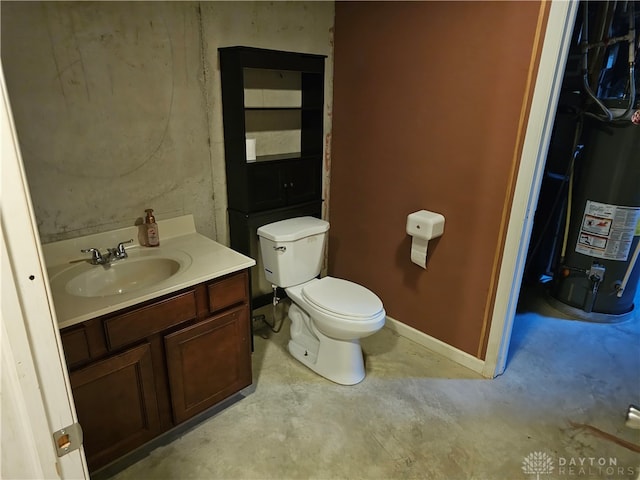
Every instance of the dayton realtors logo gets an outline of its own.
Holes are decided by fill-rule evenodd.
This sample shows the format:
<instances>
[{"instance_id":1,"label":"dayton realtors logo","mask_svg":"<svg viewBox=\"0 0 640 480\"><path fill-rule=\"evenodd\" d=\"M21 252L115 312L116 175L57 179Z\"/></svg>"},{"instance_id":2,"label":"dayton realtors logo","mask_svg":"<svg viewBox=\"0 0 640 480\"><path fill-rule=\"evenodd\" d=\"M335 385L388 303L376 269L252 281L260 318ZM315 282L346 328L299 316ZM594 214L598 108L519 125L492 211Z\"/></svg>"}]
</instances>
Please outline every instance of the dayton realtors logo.
<instances>
[{"instance_id":1,"label":"dayton realtors logo","mask_svg":"<svg viewBox=\"0 0 640 480\"><path fill-rule=\"evenodd\" d=\"M551 474L554 469L553 460L549 455L544 452L532 452L524 458L523 462L522 469L525 474L536 474L536 480L540 480L540 475Z\"/></svg>"},{"instance_id":2,"label":"dayton realtors logo","mask_svg":"<svg viewBox=\"0 0 640 480\"><path fill-rule=\"evenodd\" d=\"M629 478L640 473L640 468L619 465L617 457L557 457L557 470L554 464L554 458L544 452L532 452L523 459L522 466L523 472L528 475L536 475L536 480L541 480L541 475L547 475L553 473L555 469L558 477L578 478L582 476L588 478L600 477L613 478Z\"/></svg>"}]
</instances>

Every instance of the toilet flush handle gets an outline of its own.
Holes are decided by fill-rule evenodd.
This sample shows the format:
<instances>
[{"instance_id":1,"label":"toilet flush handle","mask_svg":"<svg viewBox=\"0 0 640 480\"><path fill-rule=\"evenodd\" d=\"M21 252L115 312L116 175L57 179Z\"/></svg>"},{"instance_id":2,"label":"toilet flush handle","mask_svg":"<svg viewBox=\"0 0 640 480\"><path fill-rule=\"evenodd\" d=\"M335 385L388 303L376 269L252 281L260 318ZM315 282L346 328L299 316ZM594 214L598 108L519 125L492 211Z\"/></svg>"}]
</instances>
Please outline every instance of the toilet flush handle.
<instances>
[{"instance_id":1,"label":"toilet flush handle","mask_svg":"<svg viewBox=\"0 0 640 480\"><path fill-rule=\"evenodd\" d=\"M280 251L285 252L286 250L286 246L273 246L273 249L277 251Z\"/></svg>"}]
</instances>

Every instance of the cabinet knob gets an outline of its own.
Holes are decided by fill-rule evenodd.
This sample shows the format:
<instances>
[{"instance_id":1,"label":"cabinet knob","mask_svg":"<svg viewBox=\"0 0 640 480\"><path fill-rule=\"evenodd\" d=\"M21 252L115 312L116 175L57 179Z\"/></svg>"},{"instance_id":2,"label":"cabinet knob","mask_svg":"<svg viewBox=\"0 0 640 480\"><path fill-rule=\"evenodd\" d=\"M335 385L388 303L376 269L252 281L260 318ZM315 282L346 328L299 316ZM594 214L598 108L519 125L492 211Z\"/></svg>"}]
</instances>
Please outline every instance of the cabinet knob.
<instances>
[{"instance_id":1,"label":"cabinet knob","mask_svg":"<svg viewBox=\"0 0 640 480\"><path fill-rule=\"evenodd\" d=\"M289 186L292 187L294 186L294 183L292 182L290 182Z\"/></svg>"}]
</instances>

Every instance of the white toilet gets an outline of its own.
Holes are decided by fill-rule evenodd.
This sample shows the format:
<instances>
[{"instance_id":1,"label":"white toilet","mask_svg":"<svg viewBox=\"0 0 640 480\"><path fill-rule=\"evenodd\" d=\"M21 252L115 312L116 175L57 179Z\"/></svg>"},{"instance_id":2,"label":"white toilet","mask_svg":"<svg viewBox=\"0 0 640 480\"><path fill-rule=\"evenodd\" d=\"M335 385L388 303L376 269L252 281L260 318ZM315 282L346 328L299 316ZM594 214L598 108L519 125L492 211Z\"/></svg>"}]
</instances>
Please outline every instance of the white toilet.
<instances>
[{"instance_id":1,"label":"white toilet","mask_svg":"<svg viewBox=\"0 0 640 480\"><path fill-rule=\"evenodd\" d=\"M329 222L312 217L299 217L268 224L258 229L265 276L268 281L284 289L292 302L288 315L291 321L291 339L288 345L289 352L302 363L317 373L334 382L345 385L357 384L366 376L359 339L375 333L384 326L386 313L380 300L374 293L359 285L348 281L327 276L321 279L315 278L320 274Z\"/></svg>"}]
</instances>

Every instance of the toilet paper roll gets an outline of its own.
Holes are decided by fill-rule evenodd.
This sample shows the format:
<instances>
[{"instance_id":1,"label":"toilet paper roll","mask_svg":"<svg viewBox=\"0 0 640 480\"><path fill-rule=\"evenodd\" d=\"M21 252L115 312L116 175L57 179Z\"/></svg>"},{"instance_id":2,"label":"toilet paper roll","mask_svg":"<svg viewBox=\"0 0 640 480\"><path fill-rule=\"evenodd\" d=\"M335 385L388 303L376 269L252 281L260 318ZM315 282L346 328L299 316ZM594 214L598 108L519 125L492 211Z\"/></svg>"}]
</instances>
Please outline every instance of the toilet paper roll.
<instances>
[{"instance_id":1,"label":"toilet paper roll","mask_svg":"<svg viewBox=\"0 0 640 480\"><path fill-rule=\"evenodd\" d=\"M255 162L256 160L256 139L252 138L247 138L246 141L246 158L247 162Z\"/></svg>"},{"instance_id":2,"label":"toilet paper roll","mask_svg":"<svg viewBox=\"0 0 640 480\"><path fill-rule=\"evenodd\" d=\"M427 250L428 244L428 240L413 237L411 248L411 261L426 270Z\"/></svg>"}]
</instances>

